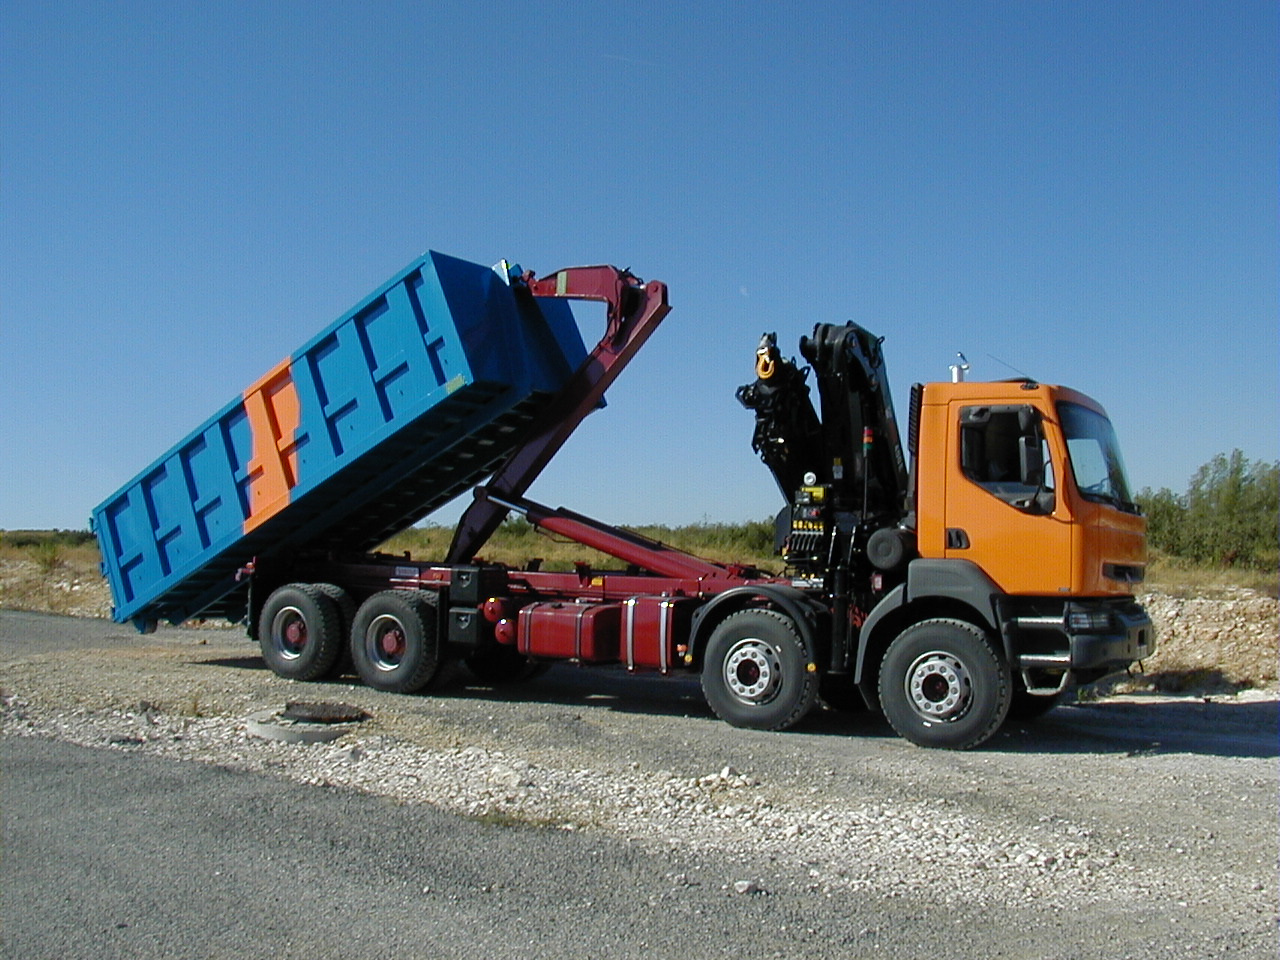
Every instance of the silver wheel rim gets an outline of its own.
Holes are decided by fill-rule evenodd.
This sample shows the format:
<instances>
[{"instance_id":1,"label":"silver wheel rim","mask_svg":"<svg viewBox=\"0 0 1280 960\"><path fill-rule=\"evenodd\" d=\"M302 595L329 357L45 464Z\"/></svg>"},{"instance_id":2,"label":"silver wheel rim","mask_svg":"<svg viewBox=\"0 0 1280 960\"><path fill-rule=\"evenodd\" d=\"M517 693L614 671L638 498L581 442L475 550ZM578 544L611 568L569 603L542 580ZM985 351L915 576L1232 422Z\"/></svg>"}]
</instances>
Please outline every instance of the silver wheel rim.
<instances>
[{"instance_id":1,"label":"silver wheel rim","mask_svg":"<svg viewBox=\"0 0 1280 960\"><path fill-rule=\"evenodd\" d=\"M305 651L308 641L308 629L305 617L299 608L292 606L287 606L280 609L274 616L271 626L271 641L273 649L282 659L291 661L299 659Z\"/></svg>"},{"instance_id":2,"label":"silver wheel rim","mask_svg":"<svg viewBox=\"0 0 1280 960\"><path fill-rule=\"evenodd\" d=\"M388 672L395 670L402 664L408 645L403 623L395 616L385 614L374 618L365 631L364 648L368 661L378 670Z\"/></svg>"},{"instance_id":3,"label":"silver wheel rim","mask_svg":"<svg viewBox=\"0 0 1280 960\"><path fill-rule=\"evenodd\" d=\"M761 704L773 699L782 683L782 666L776 650L766 642L755 638L748 638L737 641L730 649L723 663L723 678L727 687L737 699L749 704Z\"/></svg>"},{"instance_id":4,"label":"silver wheel rim","mask_svg":"<svg viewBox=\"0 0 1280 960\"><path fill-rule=\"evenodd\" d=\"M973 682L964 663L951 654L940 651L931 651L915 659L907 673L904 686L909 701L917 713L925 719L944 722L956 719L967 711L973 699Z\"/></svg>"}]
</instances>

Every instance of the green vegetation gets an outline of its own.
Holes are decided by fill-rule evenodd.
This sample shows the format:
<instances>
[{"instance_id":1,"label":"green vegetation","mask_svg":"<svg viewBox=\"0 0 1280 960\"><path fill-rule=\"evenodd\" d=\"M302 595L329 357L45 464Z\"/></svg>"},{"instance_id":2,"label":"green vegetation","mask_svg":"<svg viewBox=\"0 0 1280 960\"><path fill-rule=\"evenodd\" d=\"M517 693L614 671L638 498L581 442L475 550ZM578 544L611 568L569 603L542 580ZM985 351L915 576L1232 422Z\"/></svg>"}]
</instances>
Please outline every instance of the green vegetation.
<instances>
[{"instance_id":1,"label":"green vegetation","mask_svg":"<svg viewBox=\"0 0 1280 960\"><path fill-rule=\"evenodd\" d=\"M84 616L104 616L110 607L106 583L99 573L100 556L93 535L84 530L0 531L0 608L33 610Z\"/></svg>"},{"instance_id":2,"label":"green vegetation","mask_svg":"<svg viewBox=\"0 0 1280 960\"><path fill-rule=\"evenodd\" d=\"M39 567L43 573L47 574L51 573L64 564L62 549L54 540L47 540L34 546L31 550Z\"/></svg>"},{"instance_id":3,"label":"green vegetation","mask_svg":"<svg viewBox=\"0 0 1280 960\"><path fill-rule=\"evenodd\" d=\"M1280 462L1249 461L1238 449L1229 454L1220 454L1198 469L1184 494L1177 494L1167 488L1142 490L1136 498L1147 516L1149 541L1154 552L1172 565L1188 564L1263 572L1273 578L1280 567Z\"/></svg>"},{"instance_id":4,"label":"green vegetation","mask_svg":"<svg viewBox=\"0 0 1280 960\"><path fill-rule=\"evenodd\" d=\"M1249 460L1238 450L1215 457L1196 471L1183 495L1165 489L1140 491L1137 498L1147 516L1151 554L1146 587L1182 596L1213 595L1243 586L1276 597L1280 556L1280 463ZM684 551L719 562L752 564L766 571L780 571L783 563L774 554L772 520L739 523L703 523L684 526L643 525L630 530ZM0 531L0 563L23 561L46 581L61 578L99 586L97 545L88 530ZM522 568L539 559L542 569L564 571L581 561L598 570L618 569L618 560L542 533L519 516L506 519L482 552L483 559ZM442 559L447 553L453 532L451 526L429 525L407 529L382 545L381 550L429 561ZM0 605L42 610L48 583L29 587L41 596L26 597L17 581L0 588Z\"/></svg>"},{"instance_id":5,"label":"green vegetation","mask_svg":"<svg viewBox=\"0 0 1280 960\"><path fill-rule=\"evenodd\" d=\"M1280 596L1280 581L1275 572L1238 567L1225 567L1172 557L1156 549L1151 549L1145 579L1138 592L1153 591L1175 597L1216 599L1229 597L1243 588L1273 598Z\"/></svg>"},{"instance_id":6,"label":"green vegetation","mask_svg":"<svg viewBox=\"0 0 1280 960\"><path fill-rule=\"evenodd\" d=\"M1215 457L1196 471L1183 495L1167 489L1141 491L1137 498L1147 517L1152 561L1147 586L1166 586L1181 594L1243 586L1275 596L1280 558L1280 463L1251 461L1238 450ZM679 527L652 525L631 527L632 531L710 560L754 564L766 570L780 570L782 561L773 554L773 522L768 520L737 524L705 523ZM483 559L521 567L538 558L546 570L569 570L579 561L600 569L617 568L617 560L544 534L518 516L506 520L483 550ZM408 529L380 547L390 553L406 552L423 559L440 559L447 553L453 529L432 525Z\"/></svg>"},{"instance_id":7,"label":"green vegetation","mask_svg":"<svg viewBox=\"0 0 1280 960\"><path fill-rule=\"evenodd\" d=\"M0 547L44 549L49 545L60 548L79 547L96 541L94 535L87 530L18 530L8 531L0 530Z\"/></svg>"}]
</instances>

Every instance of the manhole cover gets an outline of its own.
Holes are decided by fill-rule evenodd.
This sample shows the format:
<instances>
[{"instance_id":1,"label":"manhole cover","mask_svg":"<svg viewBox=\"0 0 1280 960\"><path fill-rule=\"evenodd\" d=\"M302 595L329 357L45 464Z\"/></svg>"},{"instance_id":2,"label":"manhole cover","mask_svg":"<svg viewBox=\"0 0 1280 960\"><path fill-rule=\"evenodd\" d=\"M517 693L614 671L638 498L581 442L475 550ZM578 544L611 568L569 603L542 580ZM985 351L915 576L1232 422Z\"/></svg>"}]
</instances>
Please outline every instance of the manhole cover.
<instances>
[{"instance_id":1,"label":"manhole cover","mask_svg":"<svg viewBox=\"0 0 1280 960\"><path fill-rule=\"evenodd\" d=\"M348 704L328 702L289 701L281 715L282 719L326 724L359 722L367 719L369 715L362 709Z\"/></svg>"},{"instance_id":2,"label":"manhole cover","mask_svg":"<svg viewBox=\"0 0 1280 960\"><path fill-rule=\"evenodd\" d=\"M293 743L316 743L332 741L355 729L359 722L370 716L362 710L345 704L298 702L291 702L284 707L267 708L256 712L247 719L247 729L250 734L262 738Z\"/></svg>"}]
</instances>

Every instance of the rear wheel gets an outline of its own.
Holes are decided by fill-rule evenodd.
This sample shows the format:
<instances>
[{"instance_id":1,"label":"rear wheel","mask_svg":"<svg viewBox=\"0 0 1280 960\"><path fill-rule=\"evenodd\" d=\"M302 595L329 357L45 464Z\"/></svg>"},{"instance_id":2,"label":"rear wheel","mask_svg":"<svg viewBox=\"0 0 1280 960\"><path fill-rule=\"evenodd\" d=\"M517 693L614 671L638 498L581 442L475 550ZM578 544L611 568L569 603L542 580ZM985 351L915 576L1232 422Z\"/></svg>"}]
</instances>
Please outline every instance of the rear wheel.
<instances>
[{"instance_id":1,"label":"rear wheel","mask_svg":"<svg viewBox=\"0 0 1280 960\"><path fill-rule=\"evenodd\" d=\"M1010 669L987 634L971 623L948 619L935 619L920 622L906 629L890 645L882 661L879 678L880 699L885 716L901 736L921 746L968 750L986 741L1003 722L1009 707L1011 687Z\"/></svg>"},{"instance_id":2,"label":"rear wheel","mask_svg":"<svg viewBox=\"0 0 1280 960\"><path fill-rule=\"evenodd\" d=\"M793 726L811 710L817 700L818 684L817 669L793 622L785 616L772 610L750 609L730 615L716 627L708 641L702 674L702 686L706 700L718 717L735 726L768 730L780 730Z\"/></svg>"},{"instance_id":3,"label":"rear wheel","mask_svg":"<svg viewBox=\"0 0 1280 960\"><path fill-rule=\"evenodd\" d=\"M268 598L259 617L258 638L263 657L268 667L280 677L304 681L319 679L331 672L341 653L343 637L340 615L332 600L313 585L295 583L278 588Z\"/></svg>"},{"instance_id":4,"label":"rear wheel","mask_svg":"<svg viewBox=\"0 0 1280 960\"><path fill-rule=\"evenodd\" d=\"M348 636L357 610L357 605L346 590L334 584L326 583L315 583L314 588L332 600L336 607L341 619L341 626L344 634Z\"/></svg>"},{"instance_id":5,"label":"rear wheel","mask_svg":"<svg viewBox=\"0 0 1280 960\"><path fill-rule=\"evenodd\" d=\"M351 633L351 656L357 672L368 686L388 692L407 693L419 691L433 679L439 667L439 651L435 596L421 591L383 591L368 598L357 611Z\"/></svg>"}]
</instances>

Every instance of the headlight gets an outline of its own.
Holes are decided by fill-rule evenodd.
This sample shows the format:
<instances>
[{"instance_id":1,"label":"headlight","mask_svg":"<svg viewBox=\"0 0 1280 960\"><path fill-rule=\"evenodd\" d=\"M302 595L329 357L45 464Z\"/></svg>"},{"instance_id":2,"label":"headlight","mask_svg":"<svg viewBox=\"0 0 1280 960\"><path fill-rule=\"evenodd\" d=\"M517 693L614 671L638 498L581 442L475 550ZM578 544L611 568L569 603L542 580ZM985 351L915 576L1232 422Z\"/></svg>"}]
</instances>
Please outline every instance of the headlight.
<instances>
[{"instance_id":1,"label":"headlight","mask_svg":"<svg viewBox=\"0 0 1280 960\"><path fill-rule=\"evenodd\" d=\"M1066 625L1069 633L1075 634L1082 633L1108 633L1113 632L1115 623L1112 613L1107 610L1069 610L1066 616Z\"/></svg>"}]
</instances>

